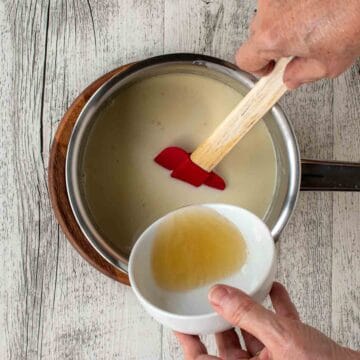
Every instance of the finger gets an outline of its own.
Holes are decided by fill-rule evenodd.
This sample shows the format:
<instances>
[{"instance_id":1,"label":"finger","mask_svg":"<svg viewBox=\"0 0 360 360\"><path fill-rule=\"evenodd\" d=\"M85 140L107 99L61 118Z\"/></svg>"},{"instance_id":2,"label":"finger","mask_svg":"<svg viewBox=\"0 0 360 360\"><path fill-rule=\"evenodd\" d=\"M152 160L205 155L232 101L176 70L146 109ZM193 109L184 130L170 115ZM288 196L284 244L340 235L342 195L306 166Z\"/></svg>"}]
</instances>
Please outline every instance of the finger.
<instances>
[{"instance_id":1,"label":"finger","mask_svg":"<svg viewBox=\"0 0 360 360\"><path fill-rule=\"evenodd\" d=\"M295 306L292 302L287 291L283 285L277 282L274 282L273 286L270 293L270 297L275 311L278 315L290 318L296 320L300 320L298 312Z\"/></svg>"},{"instance_id":2,"label":"finger","mask_svg":"<svg viewBox=\"0 0 360 360\"><path fill-rule=\"evenodd\" d=\"M181 347L182 347L185 359L186 360L193 360L197 359L198 360L199 357L203 355L207 355L207 351L206 348L198 336L192 335L183 334L175 331L175 335L180 343Z\"/></svg>"},{"instance_id":3,"label":"finger","mask_svg":"<svg viewBox=\"0 0 360 360\"><path fill-rule=\"evenodd\" d=\"M214 309L226 320L235 326L238 326L254 336L266 346L272 346L280 344L285 340L286 332L279 318L272 312L266 309L262 306L258 304L247 295L241 291L232 287L224 285L216 285L210 290L209 297L210 302Z\"/></svg>"},{"instance_id":4,"label":"finger","mask_svg":"<svg viewBox=\"0 0 360 360\"><path fill-rule=\"evenodd\" d=\"M259 353L264 347L264 345L257 339L255 337L244 330L241 330L242 336L243 336L246 348L249 354L253 356Z\"/></svg>"},{"instance_id":5,"label":"finger","mask_svg":"<svg viewBox=\"0 0 360 360\"><path fill-rule=\"evenodd\" d=\"M289 89L294 89L305 83L311 82L327 77L327 70L326 65L319 61L315 59L305 58L296 58L290 62L287 67L284 76L284 82Z\"/></svg>"},{"instance_id":6,"label":"finger","mask_svg":"<svg viewBox=\"0 0 360 360\"><path fill-rule=\"evenodd\" d=\"M260 51L251 39L250 39L239 48L236 55L236 63L238 67L248 72L255 73L259 75L263 75L272 70L273 65L272 61L278 57L274 57L275 54L268 52L264 52Z\"/></svg>"},{"instance_id":7,"label":"finger","mask_svg":"<svg viewBox=\"0 0 360 360\"><path fill-rule=\"evenodd\" d=\"M235 331L232 329L221 333L217 333L215 336L218 349L219 355L222 359L230 360L234 360L247 359L250 357L248 353L241 349L240 341L238 336Z\"/></svg>"}]
</instances>

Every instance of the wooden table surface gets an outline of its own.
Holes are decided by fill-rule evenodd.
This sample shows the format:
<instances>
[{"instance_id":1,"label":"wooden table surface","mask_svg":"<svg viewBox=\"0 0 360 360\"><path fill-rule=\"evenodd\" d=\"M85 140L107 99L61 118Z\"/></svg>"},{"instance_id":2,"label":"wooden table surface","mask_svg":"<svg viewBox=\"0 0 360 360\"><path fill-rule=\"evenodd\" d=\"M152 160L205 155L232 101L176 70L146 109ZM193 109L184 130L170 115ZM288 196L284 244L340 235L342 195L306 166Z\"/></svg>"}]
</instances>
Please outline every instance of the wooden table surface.
<instances>
[{"instance_id":1,"label":"wooden table surface","mask_svg":"<svg viewBox=\"0 0 360 360\"><path fill-rule=\"evenodd\" d=\"M50 145L60 118L76 96L87 84L104 73L122 64L159 54L182 51L204 53L232 60L237 47L246 37L249 20L254 15L255 1L251 0L30 0L0 0L0 211L1 215L0 280L0 359L181 359L181 351L171 333L151 319L138 304L130 289L107 278L88 265L68 243L55 220L50 206L47 188L47 170ZM277 278L287 286L304 320L345 345L360 348L360 220L360 193L301 193L296 210L278 245L279 261ZM290 93L280 102L296 129L303 158L360 161L360 82L359 63L336 80L319 82ZM213 339L209 337L205 340L214 351Z\"/></svg>"}]
</instances>

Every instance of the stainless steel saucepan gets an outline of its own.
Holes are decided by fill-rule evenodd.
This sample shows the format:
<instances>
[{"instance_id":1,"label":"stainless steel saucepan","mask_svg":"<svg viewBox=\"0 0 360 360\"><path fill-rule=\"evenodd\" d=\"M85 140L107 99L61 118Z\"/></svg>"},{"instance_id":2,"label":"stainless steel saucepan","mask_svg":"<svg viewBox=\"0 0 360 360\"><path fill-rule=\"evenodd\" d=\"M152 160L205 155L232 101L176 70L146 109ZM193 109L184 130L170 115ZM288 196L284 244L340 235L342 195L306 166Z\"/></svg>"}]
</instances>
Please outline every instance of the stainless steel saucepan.
<instances>
[{"instance_id":1,"label":"stainless steel saucepan","mask_svg":"<svg viewBox=\"0 0 360 360\"><path fill-rule=\"evenodd\" d=\"M219 59L202 55L190 54L171 54L148 59L135 64L125 71L108 80L90 99L81 113L73 130L68 149L66 167L66 180L68 195L76 220L89 242L109 263L126 272L129 249L114 248L106 239L93 221L86 203L82 186L81 162L89 132L96 118L95 114L123 87L151 76L175 72L185 72L205 75L223 82L235 87L245 94L254 84L255 78L239 69L234 65ZM280 107L276 105L271 110L272 116L267 116L265 122L273 141L276 154L278 172L275 192L269 209L264 219L274 238L278 238L288 221L294 209L298 195L300 190L319 190L360 191L360 164L341 163L304 160L300 159L299 150L295 134L286 116Z\"/></svg>"}]
</instances>

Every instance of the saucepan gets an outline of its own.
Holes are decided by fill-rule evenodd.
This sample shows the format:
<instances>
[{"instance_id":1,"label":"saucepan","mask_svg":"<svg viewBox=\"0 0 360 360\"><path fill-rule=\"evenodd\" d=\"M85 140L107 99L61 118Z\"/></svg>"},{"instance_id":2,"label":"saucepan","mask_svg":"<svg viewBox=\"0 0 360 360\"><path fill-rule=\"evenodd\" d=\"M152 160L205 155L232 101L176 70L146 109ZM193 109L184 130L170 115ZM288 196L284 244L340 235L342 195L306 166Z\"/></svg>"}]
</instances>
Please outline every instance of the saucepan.
<instances>
[{"instance_id":1,"label":"saucepan","mask_svg":"<svg viewBox=\"0 0 360 360\"><path fill-rule=\"evenodd\" d=\"M147 59L137 63L106 81L89 100L83 109L76 123L69 143L66 164L66 183L69 200L75 217L78 224L91 245L110 263L126 273L130 250L127 245L122 248L118 246L115 248L98 227L95 222L88 207L83 188L83 177L81 163L90 130L96 119L96 115L114 96L123 87L149 77L174 72L187 72L210 77L228 84L235 82L243 95L253 86L256 80L253 76L240 70L234 64L212 57L194 54L170 54ZM298 196L300 190L325 191L360 191L360 164L323 161L305 160L300 159L298 143L293 129L286 115L278 104L271 109L271 116L265 117L265 123L272 139L275 149L277 165L277 179L273 197L269 208L263 220L267 225L274 239L277 240L287 223L295 207ZM128 239L123 243L128 245Z\"/></svg>"}]
</instances>

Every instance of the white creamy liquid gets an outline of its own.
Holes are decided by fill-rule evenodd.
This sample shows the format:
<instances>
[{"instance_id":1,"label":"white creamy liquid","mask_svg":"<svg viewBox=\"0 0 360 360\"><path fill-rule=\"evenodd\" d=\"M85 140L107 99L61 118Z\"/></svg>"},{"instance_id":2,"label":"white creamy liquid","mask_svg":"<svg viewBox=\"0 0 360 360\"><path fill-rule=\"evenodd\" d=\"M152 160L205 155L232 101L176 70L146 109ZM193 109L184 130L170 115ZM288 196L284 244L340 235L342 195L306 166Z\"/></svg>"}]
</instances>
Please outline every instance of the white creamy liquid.
<instances>
[{"instance_id":1,"label":"white creamy liquid","mask_svg":"<svg viewBox=\"0 0 360 360\"><path fill-rule=\"evenodd\" d=\"M170 211L188 204L219 202L237 205L250 210L260 217L264 217L269 206L274 192L276 173L276 160L272 142L265 124L261 122L247 134L215 170L225 179L227 186L225 190L221 191L204 186L197 188L170 177L170 172L156 164L153 159L163 149L169 146L179 146L190 152L214 130L217 124L226 117L242 97L237 91L222 82L203 76L185 73L173 73L149 78L121 90L99 114L96 122L91 131L85 153L83 165L85 190L86 197L95 222L102 233L122 254L128 254L134 241L141 232L155 220Z\"/></svg>"}]
</instances>

